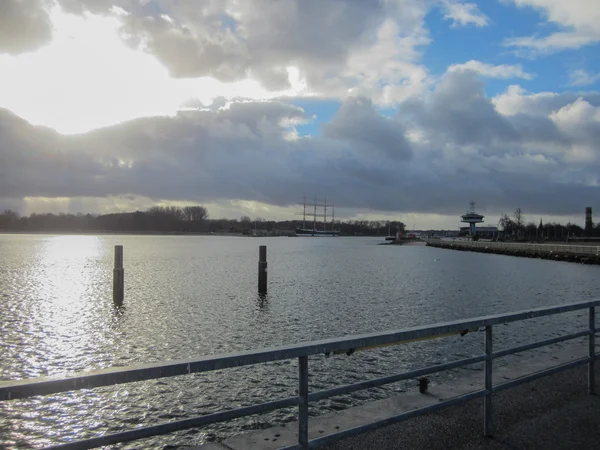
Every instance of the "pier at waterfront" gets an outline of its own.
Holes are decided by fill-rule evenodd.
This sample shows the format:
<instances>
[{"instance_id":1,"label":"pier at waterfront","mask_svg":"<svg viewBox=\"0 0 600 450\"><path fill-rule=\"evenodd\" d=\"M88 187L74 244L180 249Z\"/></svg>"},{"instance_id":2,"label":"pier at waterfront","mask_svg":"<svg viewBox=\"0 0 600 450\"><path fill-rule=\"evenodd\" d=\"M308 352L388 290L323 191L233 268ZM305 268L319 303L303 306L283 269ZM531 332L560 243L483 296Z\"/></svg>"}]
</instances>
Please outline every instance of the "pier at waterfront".
<instances>
[{"instance_id":1,"label":"pier at waterfront","mask_svg":"<svg viewBox=\"0 0 600 450\"><path fill-rule=\"evenodd\" d=\"M600 396L590 396L586 387L588 374L584 368L578 367L535 380L496 395L494 399L495 430L494 437L485 437L481 432L482 403L476 400L394 424L325 446L323 450L423 450L512 450L516 449L565 450L595 448L600 439ZM374 416L380 416L425 405L446 396L468 391L481 382L481 372L467 374L451 382L432 386L425 396L415 390L400 394L392 399L380 401L321 417L310 418L315 436L351 425L363 424ZM273 450L293 443L295 436L295 423L285 427L275 427L230 438L223 441L203 445L193 450ZM521 356L519 365L499 370L496 376L500 379L511 379L545 368L575 359L584 353L582 347L569 347L543 358ZM595 374L596 383L600 383L600 371Z\"/></svg>"},{"instance_id":2,"label":"pier at waterfront","mask_svg":"<svg viewBox=\"0 0 600 450\"><path fill-rule=\"evenodd\" d=\"M551 243L540 244L536 243L506 242L476 241L462 240L426 239L427 246L440 248L464 251L470 251L482 253L489 253L534 258L589 264L600 264L600 246L592 245L575 245Z\"/></svg>"}]
</instances>

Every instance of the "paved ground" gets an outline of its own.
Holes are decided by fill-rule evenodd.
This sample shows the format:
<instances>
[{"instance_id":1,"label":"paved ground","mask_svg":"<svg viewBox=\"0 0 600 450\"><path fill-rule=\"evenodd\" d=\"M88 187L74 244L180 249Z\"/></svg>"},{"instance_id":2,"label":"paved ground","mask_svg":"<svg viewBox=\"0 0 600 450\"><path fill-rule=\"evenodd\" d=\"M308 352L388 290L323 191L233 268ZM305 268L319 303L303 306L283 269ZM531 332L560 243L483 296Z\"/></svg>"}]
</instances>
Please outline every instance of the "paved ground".
<instances>
[{"instance_id":1,"label":"paved ground","mask_svg":"<svg viewBox=\"0 0 600 450\"><path fill-rule=\"evenodd\" d=\"M587 366L582 366L537 380L497 394L494 399L494 409L495 429L494 438L483 438L483 399L477 399L460 406L447 408L439 412L412 419L352 438L343 440L323 448L327 450L446 450L450 449L463 450L525 450L600 449L600 396L587 394ZM204 450L227 450L234 448L219 442L199 447ZM600 390L600 371L597 371L596 384Z\"/></svg>"},{"instance_id":2,"label":"paved ground","mask_svg":"<svg viewBox=\"0 0 600 450\"><path fill-rule=\"evenodd\" d=\"M425 449L429 450L456 449L492 449L496 450L537 449L551 450L558 449L600 449L600 396L589 396L587 392L587 368L584 366L549 376L497 394L494 401L495 438L483 438L483 411L482 400L478 399L462 405L386 427L354 438L349 438L324 448L328 450L360 450ZM597 373L596 384L600 388L600 373Z\"/></svg>"}]
</instances>

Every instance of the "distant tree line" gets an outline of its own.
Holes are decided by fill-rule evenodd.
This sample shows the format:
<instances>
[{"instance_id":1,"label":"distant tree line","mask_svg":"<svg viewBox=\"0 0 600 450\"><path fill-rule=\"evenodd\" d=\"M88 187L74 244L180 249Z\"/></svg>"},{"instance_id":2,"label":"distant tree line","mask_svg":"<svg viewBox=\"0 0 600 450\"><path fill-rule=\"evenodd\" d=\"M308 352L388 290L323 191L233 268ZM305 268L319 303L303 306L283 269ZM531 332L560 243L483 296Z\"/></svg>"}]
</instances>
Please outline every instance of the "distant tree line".
<instances>
[{"instance_id":1,"label":"distant tree line","mask_svg":"<svg viewBox=\"0 0 600 450\"><path fill-rule=\"evenodd\" d=\"M500 219L498 224L501 229L500 239L511 241L565 241L569 238L592 237L596 237L600 238L600 224L593 225L585 230L580 226L569 222L565 225L559 223L553 222L544 223L542 218L538 224L531 222L526 223L524 214L521 208L517 208L512 217L507 214L503 214Z\"/></svg>"},{"instance_id":2,"label":"distant tree line","mask_svg":"<svg viewBox=\"0 0 600 450\"><path fill-rule=\"evenodd\" d=\"M99 215L85 214L50 214L38 214L34 213L29 216L20 216L13 211L7 210L0 214L0 230L27 231L55 231L60 232L69 231L73 232L100 231L147 232L197 232L205 230L209 211L203 206L187 206L182 208L173 206L161 207L157 206L151 208L144 212L138 211L134 212Z\"/></svg>"},{"instance_id":3,"label":"distant tree line","mask_svg":"<svg viewBox=\"0 0 600 450\"><path fill-rule=\"evenodd\" d=\"M259 217L252 219L248 216L243 216L239 219L209 219L207 207L201 206L176 207L172 206L156 206L144 211L140 211L99 215L89 214L50 214L32 214L28 216L21 216L12 210L6 210L0 214L0 230L10 231L35 232L41 231L56 232L137 232L145 233L160 232L205 232L250 234L254 228L274 232L290 233L302 225L302 221L268 221ZM330 231L332 227L346 235L371 236L382 236L405 230L404 223L397 221L348 220L326 223L326 229ZM323 229L323 223L317 223L317 229ZM312 228L313 223L307 221L306 226Z\"/></svg>"}]
</instances>

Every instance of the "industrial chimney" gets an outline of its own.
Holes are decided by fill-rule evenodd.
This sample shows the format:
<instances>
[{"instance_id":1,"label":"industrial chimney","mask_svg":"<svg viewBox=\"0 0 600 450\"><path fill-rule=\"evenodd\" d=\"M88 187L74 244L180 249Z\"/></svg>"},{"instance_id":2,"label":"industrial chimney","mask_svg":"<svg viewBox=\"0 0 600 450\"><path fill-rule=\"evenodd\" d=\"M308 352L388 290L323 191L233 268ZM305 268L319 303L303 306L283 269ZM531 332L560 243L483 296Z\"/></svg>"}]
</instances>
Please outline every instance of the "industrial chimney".
<instances>
[{"instance_id":1,"label":"industrial chimney","mask_svg":"<svg viewBox=\"0 0 600 450\"><path fill-rule=\"evenodd\" d=\"M585 226L585 230L586 234L587 234L591 233L593 229L592 214L592 208L590 207L586 207Z\"/></svg>"}]
</instances>

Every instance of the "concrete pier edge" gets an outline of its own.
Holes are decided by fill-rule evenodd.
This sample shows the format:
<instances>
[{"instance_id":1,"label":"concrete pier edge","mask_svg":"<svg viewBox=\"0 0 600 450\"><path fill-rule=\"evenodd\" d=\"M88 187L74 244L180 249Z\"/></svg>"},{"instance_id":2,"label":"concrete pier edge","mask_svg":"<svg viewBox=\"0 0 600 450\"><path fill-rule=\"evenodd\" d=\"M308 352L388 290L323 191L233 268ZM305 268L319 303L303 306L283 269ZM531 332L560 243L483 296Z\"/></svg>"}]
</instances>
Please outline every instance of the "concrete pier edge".
<instances>
[{"instance_id":1,"label":"concrete pier edge","mask_svg":"<svg viewBox=\"0 0 600 450\"><path fill-rule=\"evenodd\" d=\"M484 253L511 256L531 258L585 264L600 265L600 255L569 253L561 253L554 251L542 251L515 249L508 248L478 247L471 246L451 241L428 241L426 246L451 250Z\"/></svg>"},{"instance_id":2,"label":"concrete pier edge","mask_svg":"<svg viewBox=\"0 0 600 450\"><path fill-rule=\"evenodd\" d=\"M420 394L416 386L416 379L414 389L392 397L309 419L309 435L310 439L352 428L419 408L444 400L482 389L484 385L484 370L470 370L466 369L463 376L437 384L431 383L428 394ZM515 361L508 365L494 369L494 385L498 384L587 356L587 340L583 342L564 344L560 348L542 355L526 352L515 355ZM192 449L213 450L273 450L297 444L298 422L292 422L283 426L278 426L233 436L220 442L208 443ZM387 441L386 430L399 426L407 426L407 422L414 422L439 413L431 413L427 415L412 419L367 433L380 435ZM324 448L340 449L349 447L351 441L364 442L360 446L351 448L367 448L362 436L348 438ZM483 435L483 412L469 419L475 423L473 436L478 439ZM569 369L560 374L542 378L546 382L567 372L583 374L587 372L584 366L573 369ZM455 411L465 407L462 405L445 408L441 413ZM584 376L579 390L583 393L587 392L587 384ZM384 447L381 443L369 448L401 448L392 446ZM513 388L498 394L510 396ZM482 399L469 401L482 406ZM409 446L404 448L422 448ZM597 422L600 424L600 413Z\"/></svg>"}]
</instances>

